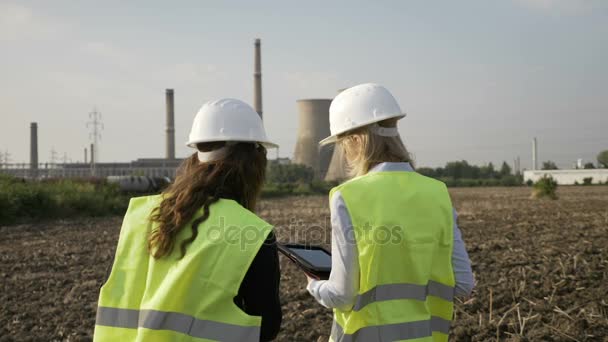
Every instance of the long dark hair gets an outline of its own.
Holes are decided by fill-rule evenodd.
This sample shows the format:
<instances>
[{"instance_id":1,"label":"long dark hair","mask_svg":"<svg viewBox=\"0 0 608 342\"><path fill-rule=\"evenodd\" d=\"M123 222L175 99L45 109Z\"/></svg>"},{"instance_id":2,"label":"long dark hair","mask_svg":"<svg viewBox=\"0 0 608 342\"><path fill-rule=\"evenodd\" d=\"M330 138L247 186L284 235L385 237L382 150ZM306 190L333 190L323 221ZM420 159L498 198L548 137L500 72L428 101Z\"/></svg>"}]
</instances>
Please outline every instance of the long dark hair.
<instances>
[{"instance_id":1,"label":"long dark hair","mask_svg":"<svg viewBox=\"0 0 608 342\"><path fill-rule=\"evenodd\" d=\"M148 238L148 251L156 259L170 254L174 248L176 236L202 207L204 212L202 216L194 220L191 226L192 235L180 244L181 259L185 254L187 246L195 240L198 234L198 226L209 217L209 207L221 198L234 200L251 211L255 210L256 202L264 181L267 161L265 148L259 144L241 142L229 146L226 156L216 161L201 163L196 152L183 162L178 170L175 181L163 192L163 198L159 207L155 208L150 218L152 222L159 223L151 232ZM226 146L225 142L215 142L197 144L198 151L209 151Z\"/></svg>"}]
</instances>

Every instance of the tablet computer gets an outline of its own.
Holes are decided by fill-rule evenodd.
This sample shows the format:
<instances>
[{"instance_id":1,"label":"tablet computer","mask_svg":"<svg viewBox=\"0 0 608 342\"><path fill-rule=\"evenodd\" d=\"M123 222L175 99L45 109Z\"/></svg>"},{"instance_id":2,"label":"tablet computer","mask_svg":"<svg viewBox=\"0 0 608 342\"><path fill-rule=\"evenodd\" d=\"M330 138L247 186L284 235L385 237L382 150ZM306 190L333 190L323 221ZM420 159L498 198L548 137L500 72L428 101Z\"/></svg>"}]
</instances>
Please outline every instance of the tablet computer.
<instances>
[{"instance_id":1,"label":"tablet computer","mask_svg":"<svg viewBox=\"0 0 608 342\"><path fill-rule=\"evenodd\" d=\"M320 246L297 244L284 244L278 243L277 245L280 252L286 256L291 260L306 273L315 278L324 280L328 279L331 271L331 253Z\"/></svg>"}]
</instances>

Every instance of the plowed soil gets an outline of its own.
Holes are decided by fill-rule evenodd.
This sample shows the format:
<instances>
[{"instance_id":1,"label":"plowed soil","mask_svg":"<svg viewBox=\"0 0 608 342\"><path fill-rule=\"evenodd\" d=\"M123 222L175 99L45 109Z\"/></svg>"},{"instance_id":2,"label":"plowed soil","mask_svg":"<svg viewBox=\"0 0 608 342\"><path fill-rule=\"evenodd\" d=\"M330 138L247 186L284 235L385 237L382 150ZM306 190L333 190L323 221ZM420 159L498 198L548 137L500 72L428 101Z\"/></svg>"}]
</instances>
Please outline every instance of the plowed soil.
<instances>
[{"instance_id":1,"label":"plowed soil","mask_svg":"<svg viewBox=\"0 0 608 342\"><path fill-rule=\"evenodd\" d=\"M473 296L469 300L457 302L451 337L452 341L608 341L608 187L561 187L558 201L530 199L529 188L451 189L454 204L459 213L459 224L472 261L477 283ZM98 293L112 259L121 222L121 217L80 219L0 227L0 341L91 341ZM287 260L282 258L282 279L281 288L284 317L280 341L326 341L331 327L331 311L317 304L305 289L305 277ZM275 226L280 241L316 242L330 246L328 199L324 197L297 197L261 201L260 215Z\"/></svg>"}]
</instances>

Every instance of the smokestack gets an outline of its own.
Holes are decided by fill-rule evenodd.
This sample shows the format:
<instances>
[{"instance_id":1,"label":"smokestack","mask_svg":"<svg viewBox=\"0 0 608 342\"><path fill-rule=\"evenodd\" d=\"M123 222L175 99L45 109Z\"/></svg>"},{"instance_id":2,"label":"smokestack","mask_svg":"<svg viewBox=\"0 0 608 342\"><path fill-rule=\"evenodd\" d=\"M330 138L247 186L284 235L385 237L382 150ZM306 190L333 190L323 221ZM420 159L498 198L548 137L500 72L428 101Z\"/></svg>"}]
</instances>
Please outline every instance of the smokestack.
<instances>
[{"instance_id":1,"label":"smokestack","mask_svg":"<svg viewBox=\"0 0 608 342\"><path fill-rule=\"evenodd\" d=\"M319 179L323 179L328 170L333 151L333 145L320 147L318 143L323 139L330 135L329 124L329 107L331 103L331 99L309 99L305 100L298 100L297 103L299 111L299 120L298 137L294 154L294 163L301 164L311 167L315 172L315 176Z\"/></svg>"},{"instance_id":2,"label":"smokestack","mask_svg":"<svg viewBox=\"0 0 608 342\"><path fill-rule=\"evenodd\" d=\"M95 144L91 144L91 168L95 168Z\"/></svg>"},{"instance_id":3,"label":"smokestack","mask_svg":"<svg viewBox=\"0 0 608 342\"><path fill-rule=\"evenodd\" d=\"M37 123L32 121L30 128L30 175L33 179L37 177L38 163L38 144Z\"/></svg>"},{"instance_id":4,"label":"smokestack","mask_svg":"<svg viewBox=\"0 0 608 342\"><path fill-rule=\"evenodd\" d=\"M175 140L174 117L174 93L173 89L166 89L166 159L175 159Z\"/></svg>"},{"instance_id":5,"label":"smokestack","mask_svg":"<svg viewBox=\"0 0 608 342\"><path fill-rule=\"evenodd\" d=\"M533 156L533 170L538 170L537 159L537 141L536 137L534 138L533 139L533 152L532 150Z\"/></svg>"},{"instance_id":6,"label":"smokestack","mask_svg":"<svg viewBox=\"0 0 608 342\"><path fill-rule=\"evenodd\" d=\"M255 48L254 65L254 108L261 118L263 118L262 102L262 98L261 61L261 43L260 39L256 39L254 44Z\"/></svg>"},{"instance_id":7,"label":"smokestack","mask_svg":"<svg viewBox=\"0 0 608 342\"><path fill-rule=\"evenodd\" d=\"M86 165L88 157L87 155L87 151L88 153L86 146L84 149L84 162Z\"/></svg>"}]
</instances>

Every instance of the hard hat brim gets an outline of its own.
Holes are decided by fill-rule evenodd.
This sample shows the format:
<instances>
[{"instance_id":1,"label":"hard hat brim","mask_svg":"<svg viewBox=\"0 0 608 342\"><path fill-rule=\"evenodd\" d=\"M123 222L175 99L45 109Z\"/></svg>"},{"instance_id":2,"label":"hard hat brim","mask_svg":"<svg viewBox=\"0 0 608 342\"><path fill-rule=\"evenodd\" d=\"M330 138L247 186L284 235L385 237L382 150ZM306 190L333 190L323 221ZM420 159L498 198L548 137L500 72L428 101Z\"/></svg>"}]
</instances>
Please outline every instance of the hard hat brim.
<instances>
[{"instance_id":1,"label":"hard hat brim","mask_svg":"<svg viewBox=\"0 0 608 342\"><path fill-rule=\"evenodd\" d=\"M319 142L319 145L322 146L337 142L338 138L338 135L333 135L324 139Z\"/></svg>"},{"instance_id":2,"label":"hard hat brim","mask_svg":"<svg viewBox=\"0 0 608 342\"><path fill-rule=\"evenodd\" d=\"M390 116L387 116L380 119L374 118L370 121L355 125L330 136L320 141L319 144L321 146L337 142L339 134L340 135L356 129L378 122L394 118L398 118L400 119L406 116L406 113L401 113Z\"/></svg>"},{"instance_id":3,"label":"hard hat brim","mask_svg":"<svg viewBox=\"0 0 608 342\"><path fill-rule=\"evenodd\" d=\"M240 140L242 139L237 140L227 139L218 139L216 140L202 140L190 141L186 143L186 146L191 148L195 148L196 150L196 144L201 143L215 142L228 141L243 142L254 143L258 143L265 147L266 148L277 148L280 146L277 144L273 143L269 141L246 140Z\"/></svg>"}]
</instances>

